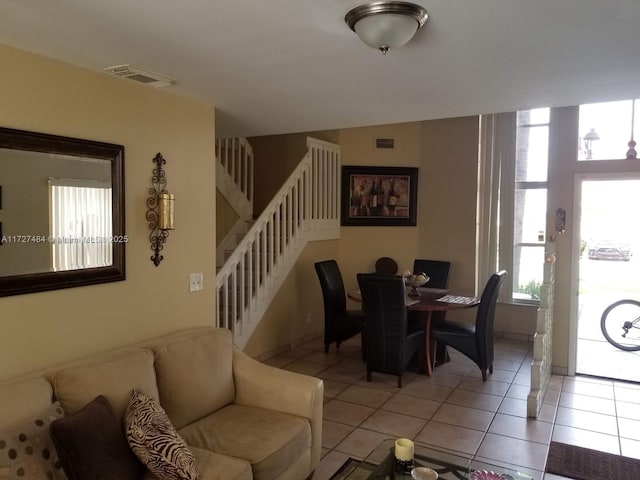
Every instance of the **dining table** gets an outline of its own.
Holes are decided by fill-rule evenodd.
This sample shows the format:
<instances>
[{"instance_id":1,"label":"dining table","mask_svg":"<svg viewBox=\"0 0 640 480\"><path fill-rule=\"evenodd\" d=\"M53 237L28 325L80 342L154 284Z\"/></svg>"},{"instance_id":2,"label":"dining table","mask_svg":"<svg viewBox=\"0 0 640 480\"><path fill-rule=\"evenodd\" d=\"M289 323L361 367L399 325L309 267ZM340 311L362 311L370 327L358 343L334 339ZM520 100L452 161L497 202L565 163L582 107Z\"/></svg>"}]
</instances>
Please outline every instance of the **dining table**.
<instances>
[{"instance_id":1,"label":"dining table","mask_svg":"<svg viewBox=\"0 0 640 480\"><path fill-rule=\"evenodd\" d=\"M431 325L433 312L466 309L477 307L481 300L476 296L456 295L450 294L448 289L443 289L423 287L417 287L417 294L411 296L407 295L406 300L408 311L417 312L417 317L423 320L425 324L425 374L430 377L433 373L433 367L435 358L435 341L431 339ZM348 291L347 296L352 300L358 302L362 302L362 297L359 289Z\"/></svg>"}]
</instances>

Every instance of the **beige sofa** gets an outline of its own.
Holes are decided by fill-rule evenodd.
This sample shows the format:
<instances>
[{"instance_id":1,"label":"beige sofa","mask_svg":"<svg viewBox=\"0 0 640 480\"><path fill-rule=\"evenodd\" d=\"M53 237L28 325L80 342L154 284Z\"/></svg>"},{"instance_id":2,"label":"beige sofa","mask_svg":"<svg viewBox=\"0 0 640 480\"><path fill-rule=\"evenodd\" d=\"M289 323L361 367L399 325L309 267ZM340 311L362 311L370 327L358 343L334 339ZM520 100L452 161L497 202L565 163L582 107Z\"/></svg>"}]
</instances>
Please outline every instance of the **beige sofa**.
<instances>
[{"instance_id":1,"label":"beige sofa","mask_svg":"<svg viewBox=\"0 0 640 480\"><path fill-rule=\"evenodd\" d=\"M53 400L58 399L67 415L75 413L99 395L107 397L118 417L122 418L133 388L139 388L162 405L175 427L194 453L201 480L219 479L302 480L310 476L320 459L322 426L323 384L319 379L273 368L252 359L233 346L230 332L223 329L196 327L154 339L143 343L94 356L31 376L0 384L0 429L19 419L29 418L50 407ZM149 472L144 480L154 478Z\"/></svg>"}]
</instances>

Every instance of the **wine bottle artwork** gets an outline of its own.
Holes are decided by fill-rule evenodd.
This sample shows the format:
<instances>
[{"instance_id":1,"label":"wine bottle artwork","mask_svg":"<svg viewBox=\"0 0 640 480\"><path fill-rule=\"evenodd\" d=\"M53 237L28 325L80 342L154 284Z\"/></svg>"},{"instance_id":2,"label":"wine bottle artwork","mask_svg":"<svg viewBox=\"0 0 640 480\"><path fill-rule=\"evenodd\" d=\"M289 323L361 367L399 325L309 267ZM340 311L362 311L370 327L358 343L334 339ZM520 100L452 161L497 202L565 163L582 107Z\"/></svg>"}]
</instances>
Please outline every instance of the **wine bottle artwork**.
<instances>
[{"instance_id":1,"label":"wine bottle artwork","mask_svg":"<svg viewBox=\"0 0 640 480\"><path fill-rule=\"evenodd\" d=\"M417 168L401 167L359 167L343 166L342 203L341 225L386 225L411 226L416 224L417 214Z\"/></svg>"}]
</instances>

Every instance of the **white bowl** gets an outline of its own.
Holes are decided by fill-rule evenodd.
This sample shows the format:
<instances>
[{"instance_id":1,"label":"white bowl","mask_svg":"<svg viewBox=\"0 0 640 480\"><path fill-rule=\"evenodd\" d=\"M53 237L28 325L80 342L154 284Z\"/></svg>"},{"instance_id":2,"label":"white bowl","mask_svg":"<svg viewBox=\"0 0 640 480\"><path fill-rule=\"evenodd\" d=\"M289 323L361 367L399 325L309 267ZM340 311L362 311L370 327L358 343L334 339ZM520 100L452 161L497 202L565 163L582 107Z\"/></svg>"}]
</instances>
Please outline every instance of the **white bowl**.
<instances>
[{"instance_id":1,"label":"white bowl","mask_svg":"<svg viewBox=\"0 0 640 480\"><path fill-rule=\"evenodd\" d=\"M438 473L434 470L430 468L426 467L416 467L411 470L411 478L414 480L438 480Z\"/></svg>"}]
</instances>

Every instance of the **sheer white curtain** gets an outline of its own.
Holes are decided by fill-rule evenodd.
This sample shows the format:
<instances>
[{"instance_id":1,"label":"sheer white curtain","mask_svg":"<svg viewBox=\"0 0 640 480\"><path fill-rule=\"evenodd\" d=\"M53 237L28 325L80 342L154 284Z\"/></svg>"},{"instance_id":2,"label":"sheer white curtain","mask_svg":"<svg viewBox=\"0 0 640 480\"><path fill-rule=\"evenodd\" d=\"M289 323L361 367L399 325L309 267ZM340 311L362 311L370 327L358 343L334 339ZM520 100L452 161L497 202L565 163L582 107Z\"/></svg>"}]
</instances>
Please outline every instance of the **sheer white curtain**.
<instances>
[{"instance_id":1,"label":"sheer white curtain","mask_svg":"<svg viewBox=\"0 0 640 480\"><path fill-rule=\"evenodd\" d=\"M50 236L52 252L52 270L57 271L107 266L112 264L112 236L111 189L109 184L71 179L58 179L50 178L49 182L50 200Z\"/></svg>"}]
</instances>

